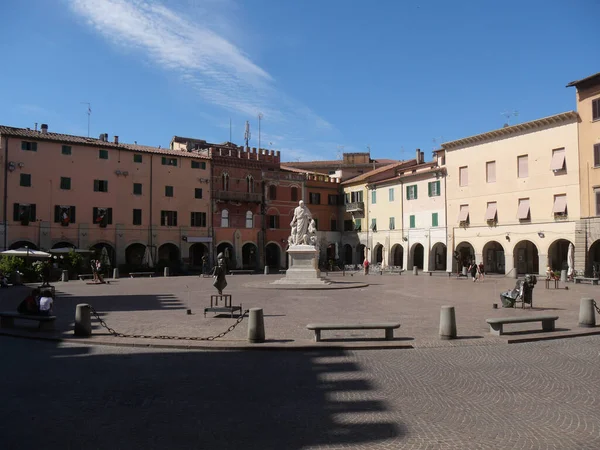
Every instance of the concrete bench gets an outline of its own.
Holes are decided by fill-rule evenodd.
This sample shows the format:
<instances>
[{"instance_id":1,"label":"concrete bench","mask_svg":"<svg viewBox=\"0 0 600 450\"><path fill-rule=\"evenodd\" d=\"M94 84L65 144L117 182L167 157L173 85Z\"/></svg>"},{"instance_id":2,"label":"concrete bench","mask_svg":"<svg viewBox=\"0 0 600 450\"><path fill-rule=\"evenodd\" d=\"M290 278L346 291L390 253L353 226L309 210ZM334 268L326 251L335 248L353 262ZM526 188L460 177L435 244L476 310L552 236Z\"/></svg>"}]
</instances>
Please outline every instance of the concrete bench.
<instances>
[{"instance_id":1,"label":"concrete bench","mask_svg":"<svg viewBox=\"0 0 600 450\"><path fill-rule=\"evenodd\" d=\"M508 324L534 322L542 322L542 331L554 331L555 327L555 322L560 317L556 316L531 316L527 317L518 317L498 318L486 319L486 321L490 327L490 333L494 335L499 336L503 334L503 324Z\"/></svg>"},{"instance_id":2,"label":"concrete bench","mask_svg":"<svg viewBox=\"0 0 600 450\"><path fill-rule=\"evenodd\" d=\"M78 274L78 279L82 281L85 281L87 279L91 279L95 276L92 274L80 274L79 276Z\"/></svg>"},{"instance_id":3,"label":"concrete bench","mask_svg":"<svg viewBox=\"0 0 600 450\"><path fill-rule=\"evenodd\" d=\"M251 275L255 273L255 270L249 269L248 270L244 269L245 270L239 269L240 270L235 269L237 270L232 270L230 271L230 275L241 274Z\"/></svg>"},{"instance_id":4,"label":"concrete bench","mask_svg":"<svg viewBox=\"0 0 600 450\"><path fill-rule=\"evenodd\" d=\"M48 329L50 330L54 328L54 321L56 320L56 316L46 316L30 315L22 314L14 312L0 312L0 328L14 328L14 319L21 320L38 321L38 329Z\"/></svg>"},{"instance_id":5,"label":"concrete bench","mask_svg":"<svg viewBox=\"0 0 600 450\"><path fill-rule=\"evenodd\" d=\"M385 330L385 340L393 340L393 330L400 327L400 323L364 323L360 324L356 323L340 323L336 324L326 323L317 323L313 324L308 324L306 328L315 332L315 342L321 341L321 330L364 330L381 329Z\"/></svg>"},{"instance_id":6,"label":"concrete bench","mask_svg":"<svg viewBox=\"0 0 600 450\"><path fill-rule=\"evenodd\" d=\"M136 276L144 276L153 277L155 273L153 272L132 272L128 274L131 276L129 277L133 278Z\"/></svg>"},{"instance_id":7,"label":"concrete bench","mask_svg":"<svg viewBox=\"0 0 600 450\"><path fill-rule=\"evenodd\" d=\"M576 277L574 278L575 284L583 283L582 282L588 283L588 282L593 285L598 285L598 283L600 280L600 279L596 278Z\"/></svg>"}]
</instances>

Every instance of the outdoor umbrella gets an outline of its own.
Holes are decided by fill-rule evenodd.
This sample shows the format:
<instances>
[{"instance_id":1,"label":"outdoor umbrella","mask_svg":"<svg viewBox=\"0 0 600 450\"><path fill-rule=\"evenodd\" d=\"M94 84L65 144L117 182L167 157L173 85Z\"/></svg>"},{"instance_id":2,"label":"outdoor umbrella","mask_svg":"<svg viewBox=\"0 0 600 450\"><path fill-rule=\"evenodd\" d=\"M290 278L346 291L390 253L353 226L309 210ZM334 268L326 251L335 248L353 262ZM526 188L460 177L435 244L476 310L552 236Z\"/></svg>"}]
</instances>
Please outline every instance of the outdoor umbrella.
<instances>
[{"instance_id":1,"label":"outdoor umbrella","mask_svg":"<svg viewBox=\"0 0 600 450\"><path fill-rule=\"evenodd\" d=\"M148 268L152 268L154 267L150 249L149 247L146 247L142 262L142 266L147 266Z\"/></svg>"},{"instance_id":2,"label":"outdoor umbrella","mask_svg":"<svg viewBox=\"0 0 600 450\"><path fill-rule=\"evenodd\" d=\"M1 252L0 251L0 255L7 256L16 256L21 257L38 258L42 259L46 258L50 258L51 256L50 254L42 251L27 249L29 248L18 248L20 249L9 250Z\"/></svg>"},{"instance_id":3,"label":"outdoor umbrella","mask_svg":"<svg viewBox=\"0 0 600 450\"><path fill-rule=\"evenodd\" d=\"M568 265L568 277L572 277L574 270L574 245L570 242L568 249L567 259Z\"/></svg>"},{"instance_id":4,"label":"outdoor umbrella","mask_svg":"<svg viewBox=\"0 0 600 450\"><path fill-rule=\"evenodd\" d=\"M111 262L109 256L108 257L108 252L106 247L102 247L101 253L100 260L102 264L106 268L111 266Z\"/></svg>"}]
</instances>

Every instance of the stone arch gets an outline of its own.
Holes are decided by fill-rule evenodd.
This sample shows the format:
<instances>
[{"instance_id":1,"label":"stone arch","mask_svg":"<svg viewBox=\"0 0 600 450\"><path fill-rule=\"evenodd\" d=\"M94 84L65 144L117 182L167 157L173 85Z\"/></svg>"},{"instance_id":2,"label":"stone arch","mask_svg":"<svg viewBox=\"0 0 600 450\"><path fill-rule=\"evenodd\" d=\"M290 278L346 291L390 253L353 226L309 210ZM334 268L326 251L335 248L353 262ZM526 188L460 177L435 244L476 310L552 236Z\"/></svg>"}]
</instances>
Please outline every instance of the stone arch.
<instances>
[{"instance_id":1,"label":"stone arch","mask_svg":"<svg viewBox=\"0 0 600 450\"><path fill-rule=\"evenodd\" d=\"M215 263L217 257L219 253L223 253L226 258L226 263L228 271L235 268L236 261L235 252L233 244L229 241L222 241L217 244L215 258Z\"/></svg>"},{"instance_id":2,"label":"stone arch","mask_svg":"<svg viewBox=\"0 0 600 450\"><path fill-rule=\"evenodd\" d=\"M409 254L412 267L416 267L422 270L424 266L424 245L418 242L413 244L410 250Z\"/></svg>"},{"instance_id":3,"label":"stone arch","mask_svg":"<svg viewBox=\"0 0 600 450\"><path fill-rule=\"evenodd\" d=\"M65 240L60 240L52 245L51 249L68 248L76 248L76 245L69 241Z\"/></svg>"},{"instance_id":4,"label":"stone arch","mask_svg":"<svg viewBox=\"0 0 600 450\"><path fill-rule=\"evenodd\" d=\"M279 244L273 241L271 241L266 245L265 250L265 263L269 268L280 269L281 265L281 248Z\"/></svg>"},{"instance_id":5,"label":"stone arch","mask_svg":"<svg viewBox=\"0 0 600 450\"><path fill-rule=\"evenodd\" d=\"M600 272L600 239L593 242L588 250L588 254L587 258L588 262L586 269L588 277L594 274L594 264L598 272Z\"/></svg>"},{"instance_id":6,"label":"stone arch","mask_svg":"<svg viewBox=\"0 0 600 450\"><path fill-rule=\"evenodd\" d=\"M568 257L567 259L569 245L573 242L563 238L559 238L551 243L548 248L548 263L553 270L568 270ZM541 270L545 272L545 267L541 268Z\"/></svg>"},{"instance_id":7,"label":"stone arch","mask_svg":"<svg viewBox=\"0 0 600 450\"><path fill-rule=\"evenodd\" d=\"M171 242L166 242L159 246L158 251L158 261L162 260L172 262L176 262L180 260L180 251L179 247L175 244Z\"/></svg>"},{"instance_id":8,"label":"stone arch","mask_svg":"<svg viewBox=\"0 0 600 450\"><path fill-rule=\"evenodd\" d=\"M128 245L125 250L125 254L126 264L134 266L141 266L143 261L144 256L146 251L146 245L139 243L133 243Z\"/></svg>"},{"instance_id":9,"label":"stone arch","mask_svg":"<svg viewBox=\"0 0 600 450\"><path fill-rule=\"evenodd\" d=\"M466 241L461 241L456 247L454 255L453 262L457 271L461 271L463 267L468 267L476 259L474 246L470 242Z\"/></svg>"},{"instance_id":10,"label":"stone arch","mask_svg":"<svg viewBox=\"0 0 600 450\"><path fill-rule=\"evenodd\" d=\"M256 270L258 267L258 260L259 254L257 245L253 242L245 242L242 247L242 261L243 269L250 270Z\"/></svg>"},{"instance_id":11,"label":"stone arch","mask_svg":"<svg viewBox=\"0 0 600 450\"><path fill-rule=\"evenodd\" d=\"M514 266L518 274L539 273L539 254L537 246L531 241L525 240L517 242L513 250Z\"/></svg>"},{"instance_id":12,"label":"stone arch","mask_svg":"<svg viewBox=\"0 0 600 450\"><path fill-rule=\"evenodd\" d=\"M382 264L383 262L383 246L381 243L377 243L374 248L373 250L372 257L372 264Z\"/></svg>"},{"instance_id":13,"label":"stone arch","mask_svg":"<svg viewBox=\"0 0 600 450\"><path fill-rule=\"evenodd\" d=\"M39 250L38 246L32 242L27 240L17 240L10 244L8 248L9 250L13 250L26 247L32 250Z\"/></svg>"},{"instance_id":14,"label":"stone arch","mask_svg":"<svg viewBox=\"0 0 600 450\"><path fill-rule=\"evenodd\" d=\"M446 264L447 258L447 248L445 244L441 242L436 242L433 246L430 252L429 265L430 266L429 270L436 271L445 271L447 266Z\"/></svg>"},{"instance_id":15,"label":"stone arch","mask_svg":"<svg viewBox=\"0 0 600 450\"><path fill-rule=\"evenodd\" d=\"M349 265L353 264L353 250L351 245L346 243L343 247L344 253L343 260L345 265Z\"/></svg>"},{"instance_id":16,"label":"stone arch","mask_svg":"<svg viewBox=\"0 0 600 450\"><path fill-rule=\"evenodd\" d=\"M505 274L505 251L503 245L497 241L488 241L483 248L482 256L485 270L485 273L494 273Z\"/></svg>"},{"instance_id":17,"label":"stone arch","mask_svg":"<svg viewBox=\"0 0 600 450\"><path fill-rule=\"evenodd\" d=\"M209 248L203 243L197 242L192 244L189 248L189 263L191 267L196 268L200 268L204 265L202 260L204 256L209 257Z\"/></svg>"},{"instance_id":18,"label":"stone arch","mask_svg":"<svg viewBox=\"0 0 600 450\"><path fill-rule=\"evenodd\" d=\"M93 259L100 259L107 270L109 266L110 267L114 267L115 263L115 255L116 253L114 247L111 243L104 241L98 241L89 247L93 252ZM106 258L103 258L103 255L106 255Z\"/></svg>"},{"instance_id":19,"label":"stone arch","mask_svg":"<svg viewBox=\"0 0 600 450\"><path fill-rule=\"evenodd\" d=\"M399 244L396 244L392 246L390 253L390 265L392 266L399 267L403 267L404 250L403 246Z\"/></svg>"},{"instance_id":20,"label":"stone arch","mask_svg":"<svg viewBox=\"0 0 600 450\"><path fill-rule=\"evenodd\" d=\"M356 248L357 264L362 265L366 257L366 246L363 244L359 244Z\"/></svg>"}]
</instances>

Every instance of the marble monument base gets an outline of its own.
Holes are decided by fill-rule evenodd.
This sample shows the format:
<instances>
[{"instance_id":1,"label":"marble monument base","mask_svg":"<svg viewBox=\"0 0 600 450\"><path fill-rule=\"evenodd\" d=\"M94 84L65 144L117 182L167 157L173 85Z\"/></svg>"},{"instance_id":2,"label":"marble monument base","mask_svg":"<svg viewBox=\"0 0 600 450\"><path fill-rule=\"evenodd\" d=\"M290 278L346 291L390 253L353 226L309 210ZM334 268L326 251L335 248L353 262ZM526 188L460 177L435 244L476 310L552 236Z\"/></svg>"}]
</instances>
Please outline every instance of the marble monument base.
<instances>
[{"instance_id":1,"label":"marble monument base","mask_svg":"<svg viewBox=\"0 0 600 450\"><path fill-rule=\"evenodd\" d=\"M287 251L289 259L289 266L285 277L270 284L305 285L328 285L332 282L321 275L318 266L318 251L313 245L295 245L290 247Z\"/></svg>"}]
</instances>

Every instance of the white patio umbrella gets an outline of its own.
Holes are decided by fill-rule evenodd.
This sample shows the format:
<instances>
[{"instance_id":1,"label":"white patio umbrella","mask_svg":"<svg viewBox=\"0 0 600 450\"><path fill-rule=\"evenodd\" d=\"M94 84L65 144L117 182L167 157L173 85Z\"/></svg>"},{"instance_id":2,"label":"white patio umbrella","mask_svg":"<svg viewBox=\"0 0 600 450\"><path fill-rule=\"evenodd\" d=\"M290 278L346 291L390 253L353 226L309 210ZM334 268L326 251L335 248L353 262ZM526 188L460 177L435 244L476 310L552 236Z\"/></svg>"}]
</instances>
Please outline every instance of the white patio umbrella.
<instances>
[{"instance_id":1,"label":"white patio umbrella","mask_svg":"<svg viewBox=\"0 0 600 450\"><path fill-rule=\"evenodd\" d=\"M145 252L142 260L142 264L143 266L147 266L149 268L154 268L151 252L149 247L148 246L145 248Z\"/></svg>"},{"instance_id":2,"label":"white patio umbrella","mask_svg":"<svg viewBox=\"0 0 600 450\"><path fill-rule=\"evenodd\" d=\"M38 258L42 259L46 258L50 258L51 256L50 254L42 251L34 250L26 248L18 248L20 249L9 250L1 252L0 251L0 255L7 256L14 256L23 257Z\"/></svg>"},{"instance_id":3,"label":"white patio umbrella","mask_svg":"<svg viewBox=\"0 0 600 450\"><path fill-rule=\"evenodd\" d=\"M568 249L567 259L568 267L568 277L572 277L574 270L574 245L570 242Z\"/></svg>"},{"instance_id":4,"label":"white patio umbrella","mask_svg":"<svg viewBox=\"0 0 600 450\"><path fill-rule=\"evenodd\" d=\"M107 267L111 267L111 262L109 257L108 252L106 247L102 247L100 258L102 264L105 268Z\"/></svg>"}]
</instances>

